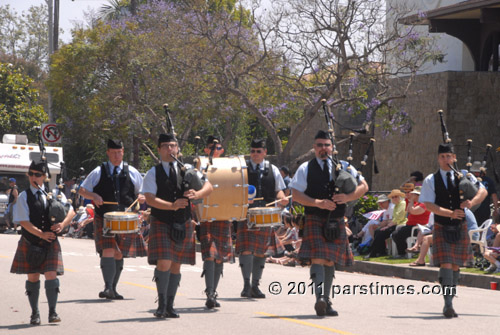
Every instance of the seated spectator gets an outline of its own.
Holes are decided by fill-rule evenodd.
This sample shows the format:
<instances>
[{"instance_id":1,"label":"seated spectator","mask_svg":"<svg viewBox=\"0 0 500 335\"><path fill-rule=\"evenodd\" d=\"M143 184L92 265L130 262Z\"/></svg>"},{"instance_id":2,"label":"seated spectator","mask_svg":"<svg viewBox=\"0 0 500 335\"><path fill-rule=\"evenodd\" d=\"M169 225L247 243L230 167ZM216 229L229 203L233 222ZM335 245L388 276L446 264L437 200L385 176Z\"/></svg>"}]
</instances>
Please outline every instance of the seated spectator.
<instances>
[{"instance_id":1,"label":"seated spectator","mask_svg":"<svg viewBox=\"0 0 500 335\"><path fill-rule=\"evenodd\" d=\"M490 262L490 266L485 270L485 273L491 274L492 273L499 273L500 271L500 247L496 247L496 249L486 249L484 254L483 255L484 258Z\"/></svg>"},{"instance_id":2,"label":"seated spectator","mask_svg":"<svg viewBox=\"0 0 500 335\"><path fill-rule=\"evenodd\" d=\"M94 206L91 204L87 204L85 208L85 212L83 214L78 220L77 224L77 228L74 233L73 237L82 238L82 237L93 238L93 232L94 210Z\"/></svg>"},{"instance_id":3,"label":"seated spectator","mask_svg":"<svg viewBox=\"0 0 500 335\"><path fill-rule=\"evenodd\" d=\"M427 226L419 225L419 234L417 237L417 242L420 246L418 251L414 251L416 250L415 246L412 248L406 250L412 252L420 252L417 260L409 264L411 266L425 266L425 258L427 254L429 249L432 245L432 239L433 241L432 232L434 224L434 217L432 213L429 219L429 223ZM477 224L474 217L473 213L469 210L465 209L466 216L465 219L468 226L468 230L477 228ZM420 245L419 242L419 238L421 240ZM500 238L499 240L499 246L500 244Z\"/></svg>"},{"instance_id":4,"label":"seated spectator","mask_svg":"<svg viewBox=\"0 0 500 335\"><path fill-rule=\"evenodd\" d=\"M418 202L419 197L420 193L420 188L418 187L412 191L407 194L408 200L407 210L408 214L406 225L402 225L398 226L396 230L392 234L392 238L395 243L397 247L398 252L398 256L402 257L405 255L407 246L406 239L411 236L411 232L414 227L418 224L425 225L429 222L430 211L427 210L425 204Z\"/></svg>"},{"instance_id":5,"label":"seated spectator","mask_svg":"<svg viewBox=\"0 0 500 335\"><path fill-rule=\"evenodd\" d=\"M486 269L486 273L496 273L500 272L500 234L498 229L498 225L496 222L489 227L493 233L493 238L488 241L489 247L484 251L483 257L490 262L490 266Z\"/></svg>"},{"instance_id":6,"label":"seated spectator","mask_svg":"<svg viewBox=\"0 0 500 335\"><path fill-rule=\"evenodd\" d=\"M361 242L358 247L359 254L363 254L363 250L370 246L373 240L374 231L382 225L386 225L392 217L394 206L386 195L383 194L378 197L377 201L379 208L384 212L376 219L372 219L367 222L359 233L354 236L355 240L361 238Z\"/></svg>"},{"instance_id":7,"label":"seated spectator","mask_svg":"<svg viewBox=\"0 0 500 335\"><path fill-rule=\"evenodd\" d=\"M414 267L417 266L425 266L425 258L429 249L432 244L433 235L431 234L423 236L418 258L413 262L408 265Z\"/></svg>"},{"instance_id":8,"label":"seated spectator","mask_svg":"<svg viewBox=\"0 0 500 335\"><path fill-rule=\"evenodd\" d=\"M407 221L406 214L405 210L406 204L404 200L405 194L398 189L393 189L388 197L394 205L393 217L388 223L384 225L380 224L380 227L375 230L374 236L374 240L372 244L370 254L364 257L368 259L371 257L375 257L387 255L385 240L390 237L395 230L397 226L405 225Z\"/></svg>"},{"instance_id":9,"label":"seated spectator","mask_svg":"<svg viewBox=\"0 0 500 335\"><path fill-rule=\"evenodd\" d=\"M417 240L415 244L415 245L410 248L406 249L406 252L411 253L418 253L420 252L420 248L423 242L424 237L428 235L432 234L433 230L434 222L434 213L431 212L430 216L429 217L429 222L427 225L423 225L419 224L417 225L419 229L417 236Z\"/></svg>"},{"instance_id":10,"label":"seated spectator","mask_svg":"<svg viewBox=\"0 0 500 335\"><path fill-rule=\"evenodd\" d=\"M73 237L73 236L75 232L78 228L78 223L82 217L85 213L85 207L81 206L80 206L77 211L76 214L72 220L68 231L64 236L67 237Z\"/></svg>"},{"instance_id":11,"label":"seated spectator","mask_svg":"<svg viewBox=\"0 0 500 335\"><path fill-rule=\"evenodd\" d=\"M284 224L286 228L286 233L281 235L279 243L283 245L285 249L284 253L280 254L275 257L268 257L267 261L270 263L276 263L281 264L287 266L294 266L297 264L295 259L301 244L301 240L299 237L299 220L292 220L292 216L284 216Z\"/></svg>"}]
</instances>

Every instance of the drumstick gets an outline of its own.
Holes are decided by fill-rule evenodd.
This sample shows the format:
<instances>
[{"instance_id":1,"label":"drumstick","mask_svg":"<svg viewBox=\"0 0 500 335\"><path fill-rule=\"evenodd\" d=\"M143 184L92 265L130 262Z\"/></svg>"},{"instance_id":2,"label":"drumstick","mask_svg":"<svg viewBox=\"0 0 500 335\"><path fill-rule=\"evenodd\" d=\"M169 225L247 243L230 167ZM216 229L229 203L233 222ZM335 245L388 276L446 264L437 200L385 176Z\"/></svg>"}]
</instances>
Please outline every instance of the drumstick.
<instances>
[{"instance_id":1,"label":"drumstick","mask_svg":"<svg viewBox=\"0 0 500 335\"><path fill-rule=\"evenodd\" d=\"M115 202L103 201L103 204L108 205L118 205L118 202Z\"/></svg>"},{"instance_id":2,"label":"drumstick","mask_svg":"<svg viewBox=\"0 0 500 335\"><path fill-rule=\"evenodd\" d=\"M265 205L266 207L277 203L281 201L282 199L278 199L278 200L272 202ZM288 195L290 196L287 196L284 198L283 199L289 199L293 196L292 195Z\"/></svg>"},{"instance_id":3,"label":"drumstick","mask_svg":"<svg viewBox=\"0 0 500 335\"><path fill-rule=\"evenodd\" d=\"M136 204L139 199L138 197L125 211L126 212L130 211L132 207Z\"/></svg>"},{"instance_id":4,"label":"drumstick","mask_svg":"<svg viewBox=\"0 0 500 335\"><path fill-rule=\"evenodd\" d=\"M259 198L249 199L250 200L256 201L263 200L265 199L262 197Z\"/></svg>"}]
</instances>

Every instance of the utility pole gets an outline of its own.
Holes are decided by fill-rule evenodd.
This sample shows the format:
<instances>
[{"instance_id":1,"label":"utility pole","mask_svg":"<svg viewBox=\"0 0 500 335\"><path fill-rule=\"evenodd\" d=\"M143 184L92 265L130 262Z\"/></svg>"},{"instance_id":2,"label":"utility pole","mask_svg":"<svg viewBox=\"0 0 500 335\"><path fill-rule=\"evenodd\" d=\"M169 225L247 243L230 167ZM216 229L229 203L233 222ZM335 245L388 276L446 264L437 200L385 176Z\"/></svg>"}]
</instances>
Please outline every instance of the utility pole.
<instances>
[{"instance_id":1,"label":"utility pole","mask_svg":"<svg viewBox=\"0 0 500 335\"><path fill-rule=\"evenodd\" d=\"M53 53L58 50L59 28L59 6L60 0L45 0L47 4L48 8L48 28L49 50L49 58L48 62L49 70L50 72L50 58ZM54 117L52 111L52 96L50 91L48 91L48 108L47 112L49 121L50 123L54 122Z\"/></svg>"},{"instance_id":2,"label":"utility pole","mask_svg":"<svg viewBox=\"0 0 500 335\"><path fill-rule=\"evenodd\" d=\"M60 0L54 0L54 16L53 35L53 52L57 51L58 49L59 29L59 8Z\"/></svg>"}]
</instances>

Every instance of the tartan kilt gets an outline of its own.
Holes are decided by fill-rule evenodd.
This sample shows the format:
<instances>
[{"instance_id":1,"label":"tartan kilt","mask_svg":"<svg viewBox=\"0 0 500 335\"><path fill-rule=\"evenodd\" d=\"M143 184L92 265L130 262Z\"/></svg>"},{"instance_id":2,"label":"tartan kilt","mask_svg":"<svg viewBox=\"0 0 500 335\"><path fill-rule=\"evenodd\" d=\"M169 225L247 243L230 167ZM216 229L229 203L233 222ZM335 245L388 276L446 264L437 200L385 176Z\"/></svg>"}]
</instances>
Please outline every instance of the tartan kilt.
<instances>
[{"instance_id":1,"label":"tartan kilt","mask_svg":"<svg viewBox=\"0 0 500 335\"><path fill-rule=\"evenodd\" d=\"M147 256L147 247L142 235L138 233L118 234L108 237L103 236L103 217L95 214L94 221L94 237L96 250L101 256L103 249L113 249L121 253L126 258L144 257Z\"/></svg>"},{"instance_id":2,"label":"tartan kilt","mask_svg":"<svg viewBox=\"0 0 500 335\"><path fill-rule=\"evenodd\" d=\"M254 254L263 254L270 256L285 252L284 251L284 247L278 240L276 233L276 227L263 227L256 229L249 230L246 220L238 222L236 244L236 253L239 254L245 251L249 251Z\"/></svg>"},{"instance_id":3,"label":"tartan kilt","mask_svg":"<svg viewBox=\"0 0 500 335\"><path fill-rule=\"evenodd\" d=\"M326 219L316 215L306 214L302 243L297 257L304 263L306 263L312 259L323 259L329 261L333 261L335 265L346 266L353 266L353 256L346 233L345 224L344 220L341 221L340 226L340 236L336 240L332 242L325 240L323 233L323 225Z\"/></svg>"},{"instance_id":4,"label":"tartan kilt","mask_svg":"<svg viewBox=\"0 0 500 335\"><path fill-rule=\"evenodd\" d=\"M465 266L469 263L473 263L472 251L466 223L462 222L461 239L455 243L449 243L445 241L443 233L443 226L437 222L434 226L432 246L432 251L433 263L438 267L440 264L449 263L460 266Z\"/></svg>"},{"instance_id":5,"label":"tartan kilt","mask_svg":"<svg viewBox=\"0 0 500 335\"><path fill-rule=\"evenodd\" d=\"M61 248L58 239L57 239L50 244L45 262L38 268L34 268L26 261L29 245L30 247L30 242L22 236L18 243L18 245L11 268L10 272L17 274L44 273L54 271L59 275L64 275L64 269Z\"/></svg>"},{"instance_id":6,"label":"tartan kilt","mask_svg":"<svg viewBox=\"0 0 500 335\"><path fill-rule=\"evenodd\" d=\"M176 263L195 265L195 239L194 222L190 219L186 221L186 237L182 243L175 243L170 237L170 225L162 222L151 215L151 222L149 235L148 256L148 263L151 265L156 265L158 260L169 260Z\"/></svg>"},{"instance_id":7,"label":"tartan kilt","mask_svg":"<svg viewBox=\"0 0 500 335\"><path fill-rule=\"evenodd\" d=\"M232 222L226 221L214 221L212 222L202 222L200 225L200 236L202 259L211 258L225 262L229 262L233 259L232 242L231 230Z\"/></svg>"}]
</instances>

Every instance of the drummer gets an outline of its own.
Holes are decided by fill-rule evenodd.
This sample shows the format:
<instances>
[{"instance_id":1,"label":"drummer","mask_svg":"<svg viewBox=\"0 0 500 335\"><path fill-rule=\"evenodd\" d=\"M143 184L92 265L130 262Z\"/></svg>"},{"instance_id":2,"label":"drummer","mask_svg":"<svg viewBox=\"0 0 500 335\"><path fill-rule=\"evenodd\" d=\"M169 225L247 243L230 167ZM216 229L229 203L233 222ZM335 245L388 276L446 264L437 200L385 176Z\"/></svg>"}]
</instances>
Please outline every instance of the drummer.
<instances>
[{"instance_id":1,"label":"drummer","mask_svg":"<svg viewBox=\"0 0 500 335\"><path fill-rule=\"evenodd\" d=\"M115 211L123 211L133 204L136 198L140 204L145 203L145 196L139 193L142 182L142 176L136 169L123 161L124 151L123 143L116 139L109 139L107 143L107 151L108 161L103 163L92 171L83 182L78 193L88 199L92 200L95 206L94 229L94 235L96 250L100 256L100 265L105 287L99 294L100 298L123 300L123 296L117 292L117 286L124 264L123 257L144 257L148 253L142 235L136 233L124 234L117 234L113 236L105 236L103 232L103 218L105 213Z\"/></svg>"},{"instance_id":2,"label":"drummer","mask_svg":"<svg viewBox=\"0 0 500 335\"><path fill-rule=\"evenodd\" d=\"M190 200L200 199L209 195L213 189L209 181L205 181L201 189L197 191L190 189L185 190L182 181L184 172L180 167L178 163L172 156L177 157L179 149L177 140L173 134L160 134L158 141L158 151L161 159L161 163L150 169L145 176L141 192L145 195L147 203L151 208L151 225L149 236L148 263L156 266L154 274L158 295L158 307L153 316L160 318L178 318L179 316L173 308L174 300L181 277L180 270L181 264L195 264L195 242L194 227L195 223L191 218L191 207Z\"/></svg>"},{"instance_id":3,"label":"drummer","mask_svg":"<svg viewBox=\"0 0 500 335\"><path fill-rule=\"evenodd\" d=\"M223 263L233 260L231 229L232 223L228 221L210 221L210 222L200 222L200 236L202 259L204 260L202 277L204 275L206 288L205 291L207 298L205 305L208 309L221 306L217 300L217 288L223 269ZM224 153L224 149L221 144L220 139L214 136L208 136L204 151L207 156L211 155L215 158L219 157Z\"/></svg>"},{"instance_id":4,"label":"drummer","mask_svg":"<svg viewBox=\"0 0 500 335\"><path fill-rule=\"evenodd\" d=\"M239 221L237 228L236 252L239 256L239 260L244 283L244 287L241 293L241 297L254 298L265 298L265 294L260 291L259 284L263 273L266 257L266 252L275 252L276 244L275 232L273 227L263 227L257 230L249 230L248 226L246 221ZM279 199L279 204L283 206L287 206L288 202L283 191L286 187L282 177L278 168L265 159L267 152L266 143L264 139L254 139L251 143L251 148L250 159L246 162L248 169L248 183L255 186L256 190L256 199L262 198L262 200L249 201L249 208L260 207L265 207L266 203Z\"/></svg>"}]
</instances>

